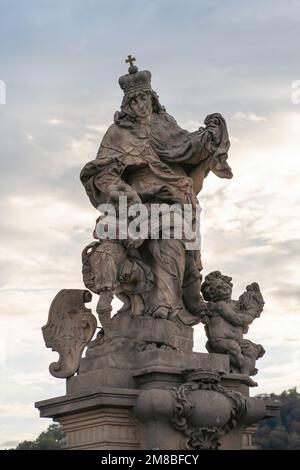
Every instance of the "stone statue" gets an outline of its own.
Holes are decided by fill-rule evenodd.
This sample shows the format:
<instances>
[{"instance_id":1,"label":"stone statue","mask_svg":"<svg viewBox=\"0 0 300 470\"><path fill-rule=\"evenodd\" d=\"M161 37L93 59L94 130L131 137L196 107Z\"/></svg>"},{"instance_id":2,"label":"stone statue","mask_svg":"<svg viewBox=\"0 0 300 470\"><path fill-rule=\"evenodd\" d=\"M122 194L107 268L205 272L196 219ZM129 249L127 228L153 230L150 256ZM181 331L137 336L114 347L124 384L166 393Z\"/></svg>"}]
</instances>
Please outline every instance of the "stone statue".
<instances>
[{"instance_id":1,"label":"stone statue","mask_svg":"<svg viewBox=\"0 0 300 470\"><path fill-rule=\"evenodd\" d=\"M243 338L250 325L262 313L264 301L257 283L251 283L237 301L231 299L232 289L231 278L216 271L207 275L203 284L199 235L199 204L196 195L201 191L205 177L211 172L221 178L232 178L232 172L227 162L230 143L224 118L218 113L207 115L203 126L194 132L183 130L165 110L151 86L151 72L139 70L128 55L129 72L118 80L124 95L120 110L114 114L114 122L103 137L96 159L86 164L82 170L80 177L90 201L100 212L93 234L94 240L85 247L82 253L82 272L84 284L88 290L64 289L57 294L50 308L48 322L42 329L46 346L59 353L59 361L50 365L50 373L59 378L66 378L66 395L37 403L41 416L52 417L63 425L69 449L160 449L165 450L232 449L251 448L251 425L263 418L274 415L277 406L249 396L249 388L257 384L248 376L256 374L255 361L265 353L263 347ZM193 347L193 326L201 322L205 325L208 353L194 352ZM92 292L99 296L96 309L101 326L95 339L96 319L84 305L91 300ZM113 316L112 303L115 296L124 303Z\"/></svg>"},{"instance_id":2,"label":"stone statue","mask_svg":"<svg viewBox=\"0 0 300 470\"><path fill-rule=\"evenodd\" d=\"M208 339L206 347L209 352L225 354L229 354L231 367L232 372L236 372L249 375L255 375L257 372L255 365L256 360L264 355L265 351L262 345L253 343L249 340L243 339L243 334L247 333L249 326L263 311L264 301L258 283L253 283L248 285L245 292L240 296L238 301L231 300L232 290L232 278L221 274L218 270L206 276L201 289L205 300L208 301L208 312L203 321Z\"/></svg>"},{"instance_id":3,"label":"stone statue","mask_svg":"<svg viewBox=\"0 0 300 470\"><path fill-rule=\"evenodd\" d=\"M210 171L222 178L232 178L232 172L227 163L227 153L230 145L225 121L220 114L209 115L205 120L206 127L202 127L192 133L180 128L173 117L169 115L160 103L157 94L151 89L151 73L147 71L139 71L130 58L129 73L118 80L124 94L120 112L115 113L114 122L109 128L103 138L96 159L86 164L81 173L81 179L92 204L97 208L104 203L117 203L120 196L127 196L130 204L142 203L150 209L159 204L183 206L189 204L192 209L192 225L195 230L196 219L195 215L198 204L196 194L201 190L204 179ZM137 309L131 301L132 294L122 281L120 272L125 270L120 262L113 269L106 263L89 268L95 278L99 278L100 272L102 278L110 278L109 284L116 286L110 289L110 299L114 293L128 300L125 307L131 305L131 315L139 314L176 321L182 324L191 325L198 323L207 309L201 295L201 262L200 251L186 249L186 239L164 239L160 225L154 238L142 237L134 241L129 237L113 241L121 247L122 256L131 261L133 270L138 273L134 267L140 266L141 278L137 285L144 285L145 292L140 291L142 303ZM103 309L108 313L109 307L101 307L101 296L98 308L99 318ZM99 238L96 229L94 233L95 238ZM149 280L143 283L142 278Z\"/></svg>"}]
</instances>

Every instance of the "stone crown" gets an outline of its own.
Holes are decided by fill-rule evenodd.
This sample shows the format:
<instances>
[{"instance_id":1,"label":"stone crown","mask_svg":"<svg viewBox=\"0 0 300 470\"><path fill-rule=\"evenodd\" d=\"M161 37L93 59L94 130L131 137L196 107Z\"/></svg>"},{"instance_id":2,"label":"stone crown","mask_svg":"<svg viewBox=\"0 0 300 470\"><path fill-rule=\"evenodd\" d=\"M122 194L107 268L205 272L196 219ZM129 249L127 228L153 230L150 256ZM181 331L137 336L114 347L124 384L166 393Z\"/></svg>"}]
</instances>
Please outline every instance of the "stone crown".
<instances>
[{"instance_id":1,"label":"stone crown","mask_svg":"<svg viewBox=\"0 0 300 470\"><path fill-rule=\"evenodd\" d=\"M135 93L140 91L144 91L151 90L151 72L145 70L139 72L137 67L132 65L128 68L129 73L119 78L119 84L125 95Z\"/></svg>"}]
</instances>

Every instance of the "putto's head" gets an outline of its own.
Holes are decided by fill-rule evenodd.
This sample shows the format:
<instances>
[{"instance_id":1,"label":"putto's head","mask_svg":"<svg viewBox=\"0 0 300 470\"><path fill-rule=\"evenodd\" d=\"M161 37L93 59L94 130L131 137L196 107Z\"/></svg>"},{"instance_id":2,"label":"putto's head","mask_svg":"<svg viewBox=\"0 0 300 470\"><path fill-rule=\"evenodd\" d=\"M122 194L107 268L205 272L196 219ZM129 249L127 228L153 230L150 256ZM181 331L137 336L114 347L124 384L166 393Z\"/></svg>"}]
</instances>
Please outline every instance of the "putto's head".
<instances>
[{"instance_id":1,"label":"putto's head","mask_svg":"<svg viewBox=\"0 0 300 470\"><path fill-rule=\"evenodd\" d=\"M232 288L233 284L231 283L232 278L224 275L222 275L220 271L214 271L205 277L205 281L202 285L201 289L204 299L207 301L215 302L221 300L230 300L232 293Z\"/></svg>"}]
</instances>

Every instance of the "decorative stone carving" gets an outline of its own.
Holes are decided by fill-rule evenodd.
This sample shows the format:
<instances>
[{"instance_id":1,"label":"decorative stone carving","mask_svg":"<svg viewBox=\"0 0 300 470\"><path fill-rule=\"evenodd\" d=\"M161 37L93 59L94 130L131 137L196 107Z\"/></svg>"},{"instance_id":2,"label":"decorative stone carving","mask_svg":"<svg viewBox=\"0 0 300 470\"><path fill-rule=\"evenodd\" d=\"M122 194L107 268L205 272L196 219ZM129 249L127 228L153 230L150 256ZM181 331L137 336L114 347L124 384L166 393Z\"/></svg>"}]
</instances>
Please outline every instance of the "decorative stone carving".
<instances>
[{"instance_id":1,"label":"decorative stone carving","mask_svg":"<svg viewBox=\"0 0 300 470\"><path fill-rule=\"evenodd\" d=\"M265 351L262 345L254 343L243 338L243 334L248 332L249 326L263 311L264 301L258 283L253 283L248 285L245 292L240 296L238 301L231 300L232 290L232 278L221 274L218 270L207 275L201 289L205 300L208 301L208 313L202 320L205 325L205 329L208 339L206 346L208 351L217 353L230 354L231 371L249 375L254 375L258 372L255 366L256 360L264 355Z\"/></svg>"},{"instance_id":2,"label":"decorative stone carving","mask_svg":"<svg viewBox=\"0 0 300 470\"><path fill-rule=\"evenodd\" d=\"M217 372L199 370L188 374L187 379L190 381L177 388L170 389L176 395L176 404L172 420L172 424L174 428L184 433L187 438L186 445L188 449L217 449L220 444L220 437L235 428L243 418L247 411L245 398L241 393L227 390L221 383L221 374ZM208 405L205 409L205 401L214 403L215 410L210 410ZM212 393L203 395L202 391L208 391ZM203 426L206 420L207 426ZM205 410L205 416L203 416Z\"/></svg>"},{"instance_id":3,"label":"decorative stone carving","mask_svg":"<svg viewBox=\"0 0 300 470\"><path fill-rule=\"evenodd\" d=\"M47 347L59 353L59 360L50 364L49 369L51 374L58 378L66 378L75 374L79 367L80 358L85 347L91 340L95 332L97 324L96 318L91 314L91 310L85 307L85 303L92 301L92 296L90 292L86 290L74 289L62 289L56 296L52 302L49 312L48 321L46 325L42 327L43 336Z\"/></svg>"},{"instance_id":4,"label":"decorative stone carving","mask_svg":"<svg viewBox=\"0 0 300 470\"><path fill-rule=\"evenodd\" d=\"M198 427L197 429L193 430L189 433L189 438L187 442L187 448L195 450L201 449L210 450L217 450L220 445L220 433L217 427L208 428L210 427Z\"/></svg>"},{"instance_id":5,"label":"decorative stone carving","mask_svg":"<svg viewBox=\"0 0 300 470\"><path fill-rule=\"evenodd\" d=\"M210 370L197 369L183 374L185 382L181 385L167 389L163 387L159 388L159 382L157 376L152 386L148 383L147 389L141 391L135 406L135 414L143 424L143 441L146 449L157 447L161 449L188 449L192 450L209 449L217 450L223 437L235 429L244 427L261 419L266 415L266 406L261 400L245 396L239 392L226 388L221 382L223 373ZM173 447L167 447L170 443Z\"/></svg>"},{"instance_id":6,"label":"decorative stone carving","mask_svg":"<svg viewBox=\"0 0 300 470\"><path fill-rule=\"evenodd\" d=\"M149 297L153 284L153 275L149 267L142 260L134 258L128 254L126 249L120 240L101 240L90 244L85 248L82 254L82 260L83 266L82 270L84 283L87 288L99 295L97 307L97 312L102 326L105 333L108 333L112 326L111 321L112 301L115 294L124 304L117 313L130 312L135 316L140 315L145 311Z\"/></svg>"}]
</instances>

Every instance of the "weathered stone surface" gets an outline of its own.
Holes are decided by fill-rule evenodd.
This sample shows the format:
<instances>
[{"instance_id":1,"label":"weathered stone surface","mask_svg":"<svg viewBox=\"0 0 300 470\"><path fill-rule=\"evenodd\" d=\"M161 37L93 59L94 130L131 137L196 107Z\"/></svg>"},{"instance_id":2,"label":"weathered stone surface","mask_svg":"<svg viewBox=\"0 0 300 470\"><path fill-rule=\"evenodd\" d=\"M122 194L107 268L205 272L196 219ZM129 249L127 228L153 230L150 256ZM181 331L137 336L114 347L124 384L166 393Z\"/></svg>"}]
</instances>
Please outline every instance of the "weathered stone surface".
<instances>
[{"instance_id":1,"label":"weathered stone surface","mask_svg":"<svg viewBox=\"0 0 300 470\"><path fill-rule=\"evenodd\" d=\"M134 317L129 313L122 312L115 315L111 320L109 330L103 335L100 334L98 338L89 344L86 356L93 357L122 350L122 352L135 351L135 352L156 349L173 351L191 352L193 349L193 328L167 320L148 316L142 316Z\"/></svg>"},{"instance_id":2,"label":"weathered stone surface","mask_svg":"<svg viewBox=\"0 0 300 470\"><path fill-rule=\"evenodd\" d=\"M117 408L128 409L133 408L136 398L139 394L139 390L114 387L99 387L89 392L85 391L72 394L68 393L67 395L53 398L37 402L35 405L40 411L41 417L52 417L56 419L66 415L84 412L88 410L108 407L111 408L115 406Z\"/></svg>"},{"instance_id":3,"label":"weathered stone surface","mask_svg":"<svg viewBox=\"0 0 300 470\"><path fill-rule=\"evenodd\" d=\"M91 301L92 297L90 291L75 289L64 289L59 292L54 299L50 307L48 321L42 330L46 346L59 353L59 358L58 362L51 363L49 367L50 373L57 378L65 378L74 375L79 367L79 362L83 351L85 347L91 340L95 332L97 323L90 309L85 308L85 303Z\"/></svg>"},{"instance_id":4,"label":"weathered stone surface","mask_svg":"<svg viewBox=\"0 0 300 470\"><path fill-rule=\"evenodd\" d=\"M145 383L140 383L139 388L129 389L118 387L94 387L93 390L74 393L69 393L65 396L35 403L42 417L52 417L62 425L67 437L67 449L148 449L154 447L162 449L185 449L186 437L173 427L170 420L158 420L150 425L148 420L148 434L157 440L145 440L145 430L141 421L136 419L133 412L137 402L137 397L142 393L152 390L158 395L158 408L154 413L161 412L164 416L169 409L161 398L161 393L170 393L168 388L156 388L164 384L167 373L174 376L174 371L156 368L157 379L151 384L144 388ZM242 426L221 437L221 449L232 449L251 448L251 433L253 429ZM222 384L226 387L225 383L231 380L235 382L237 390L245 381L245 377L241 376L241 384L239 384L238 374L228 374L222 376ZM274 403L265 402L265 417L274 416L279 406ZM181 374L181 384L186 380L186 374ZM180 385L170 382L175 387ZM140 375L148 373L141 371ZM227 389L231 391L231 384Z\"/></svg>"},{"instance_id":5,"label":"weathered stone surface","mask_svg":"<svg viewBox=\"0 0 300 470\"><path fill-rule=\"evenodd\" d=\"M104 387L98 388L89 393L76 394L43 401L36 404L40 411L41 416L46 417L52 417L61 424L67 440L66 449L99 449L122 450L140 449L140 445L139 430L137 421L134 417L132 411L138 392L134 390Z\"/></svg>"},{"instance_id":6,"label":"weathered stone surface","mask_svg":"<svg viewBox=\"0 0 300 470\"><path fill-rule=\"evenodd\" d=\"M67 441L66 445L69 450L83 449L90 450L136 450L140 449L139 432L137 420L132 415L130 410L110 408L95 410L73 415L68 415L63 417L59 421L67 437Z\"/></svg>"},{"instance_id":7,"label":"weathered stone surface","mask_svg":"<svg viewBox=\"0 0 300 470\"><path fill-rule=\"evenodd\" d=\"M226 388L222 383L222 374L212 371L200 369L182 374L185 382L180 385L166 389L159 388L158 384L143 390L137 399L135 407L135 414L143 424L141 431L142 447L148 449L154 448L167 449L219 449L222 436L246 424L251 424L264 417L266 413L265 404L260 400L247 397L240 393Z\"/></svg>"},{"instance_id":8,"label":"weathered stone surface","mask_svg":"<svg viewBox=\"0 0 300 470\"><path fill-rule=\"evenodd\" d=\"M85 358L81 360L80 368L77 375L68 379L67 384L67 393L74 393L85 390L91 391L98 386L106 386L130 388L135 387L140 375L150 371L154 374L155 368L166 368L175 374L179 373L181 375L184 370L192 368L206 367L229 372L229 359L226 355L198 353L193 352L189 353L184 353L176 351L163 351L159 349L153 349L139 352L121 353L111 353L93 358Z\"/></svg>"}]
</instances>

